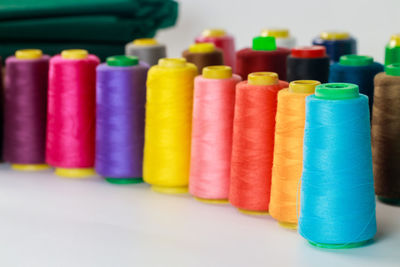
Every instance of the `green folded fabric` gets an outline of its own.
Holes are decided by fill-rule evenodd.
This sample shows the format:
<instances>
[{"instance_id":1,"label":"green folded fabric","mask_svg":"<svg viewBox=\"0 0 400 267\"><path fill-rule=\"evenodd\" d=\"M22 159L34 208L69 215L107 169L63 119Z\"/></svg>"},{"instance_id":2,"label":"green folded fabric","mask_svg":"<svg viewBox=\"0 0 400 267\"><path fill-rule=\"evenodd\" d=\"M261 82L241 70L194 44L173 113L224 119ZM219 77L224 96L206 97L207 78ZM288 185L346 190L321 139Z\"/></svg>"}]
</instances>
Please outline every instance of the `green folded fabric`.
<instances>
[{"instance_id":1,"label":"green folded fabric","mask_svg":"<svg viewBox=\"0 0 400 267\"><path fill-rule=\"evenodd\" d=\"M41 49L45 55L46 54L53 55L61 53L62 50L67 49L85 49L89 51L89 53L97 55L103 62L108 56L119 55L124 54L124 44L107 44L85 43L48 43L42 42L44 43L0 43L0 54L3 60L4 61L9 55L14 55L16 50L23 49L29 49L34 48Z\"/></svg>"}]
</instances>

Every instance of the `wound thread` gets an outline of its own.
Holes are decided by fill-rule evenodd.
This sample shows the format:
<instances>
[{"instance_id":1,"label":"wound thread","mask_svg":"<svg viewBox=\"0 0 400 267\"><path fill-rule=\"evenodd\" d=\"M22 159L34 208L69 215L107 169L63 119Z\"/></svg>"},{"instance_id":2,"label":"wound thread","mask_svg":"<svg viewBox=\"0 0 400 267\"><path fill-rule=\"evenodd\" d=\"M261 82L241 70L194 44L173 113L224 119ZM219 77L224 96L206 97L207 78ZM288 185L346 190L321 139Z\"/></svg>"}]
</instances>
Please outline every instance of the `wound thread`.
<instances>
[{"instance_id":1,"label":"wound thread","mask_svg":"<svg viewBox=\"0 0 400 267\"><path fill-rule=\"evenodd\" d=\"M331 59L331 63L338 62L341 56L351 54L357 54L357 44L356 39L350 36L350 34L346 32L328 31L320 33L320 36L316 37L312 42L313 45L320 45L326 47L326 52L330 59Z\"/></svg>"},{"instance_id":2,"label":"wound thread","mask_svg":"<svg viewBox=\"0 0 400 267\"><path fill-rule=\"evenodd\" d=\"M167 57L166 49L166 45L158 43L156 39L150 38L140 38L142 39L137 39L125 45L125 54L128 56L136 56L142 61L152 66L157 64L159 59Z\"/></svg>"},{"instance_id":3,"label":"wound thread","mask_svg":"<svg viewBox=\"0 0 400 267\"><path fill-rule=\"evenodd\" d=\"M223 65L224 60L223 59L223 54L222 50L216 48L213 43L199 43L197 44L192 44L189 49L184 51L182 55L188 62L193 63L197 68L200 75L203 69L208 66Z\"/></svg>"}]
</instances>

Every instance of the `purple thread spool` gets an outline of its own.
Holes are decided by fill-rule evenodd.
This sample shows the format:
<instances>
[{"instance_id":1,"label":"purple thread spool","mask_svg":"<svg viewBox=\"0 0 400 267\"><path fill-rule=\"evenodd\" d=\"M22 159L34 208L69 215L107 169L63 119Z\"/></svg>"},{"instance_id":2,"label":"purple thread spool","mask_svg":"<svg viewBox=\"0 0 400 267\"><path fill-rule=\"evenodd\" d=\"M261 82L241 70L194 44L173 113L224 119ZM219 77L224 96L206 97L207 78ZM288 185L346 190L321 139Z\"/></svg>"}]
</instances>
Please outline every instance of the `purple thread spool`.
<instances>
[{"instance_id":1,"label":"purple thread spool","mask_svg":"<svg viewBox=\"0 0 400 267\"><path fill-rule=\"evenodd\" d=\"M47 94L49 55L42 55L42 51L37 49L16 50L15 56L11 56L6 59L5 93L4 104L4 129L3 146L4 160L11 163L13 169L24 171L36 171L50 168L45 162L45 150L47 99Z\"/></svg>"},{"instance_id":2,"label":"purple thread spool","mask_svg":"<svg viewBox=\"0 0 400 267\"><path fill-rule=\"evenodd\" d=\"M149 66L139 61L137 57L133 56L122 56L107 57L107 63L100 64L97 68L96 135L96 157L95 166L97 173L105 177L109 183L123 184L142 182L142 168L144 137L144 127L146 92L146 82Z\"/></svg>"}]
</instances>

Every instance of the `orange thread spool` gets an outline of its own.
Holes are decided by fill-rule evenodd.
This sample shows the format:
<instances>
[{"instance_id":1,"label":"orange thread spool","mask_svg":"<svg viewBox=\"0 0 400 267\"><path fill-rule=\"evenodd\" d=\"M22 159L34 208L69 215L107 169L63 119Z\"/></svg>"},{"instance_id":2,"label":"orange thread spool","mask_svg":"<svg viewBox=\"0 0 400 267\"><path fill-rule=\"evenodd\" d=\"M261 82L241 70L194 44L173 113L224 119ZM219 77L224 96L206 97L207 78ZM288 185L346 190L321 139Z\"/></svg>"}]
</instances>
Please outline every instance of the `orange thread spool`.
<instances>
[{"instance_id":1,"label":"orange thread spool","mask_svg":"<svg viewBox=\"0 0 400 267\"><path fill-rule=\"evenodd\" d=\"M282 90L278 93L278 100L276 117L274 155L273 163L271 187L271 196L269 208L270 215L277 220L281 226L291 229L296 229L299 206L299 197L298 190L302 171L303 149L303 142L305 119L305 100L307 96L314 93L316 87L321 82L310 80L298 80L290 83L289 88Z\"/></svg>"},{"instance_id":2,"label":"orange thread spool","mask_svg":"<svg viewBox=\"0 0 400 267\"><path fill-rule=\"evenodd\" d=\"M238 84L236 88L236 97L234 121L232 156L231 169L231 179L229 199L232 205L247 213L254 214L265 214L268 210L270 195L270 186L274 144L275 119L277 100L277 95L280 90L287 87L288 83L283 81L279 81L277 73L265 72L249 73L248 80Z\"/></svg>"}]
</instances>

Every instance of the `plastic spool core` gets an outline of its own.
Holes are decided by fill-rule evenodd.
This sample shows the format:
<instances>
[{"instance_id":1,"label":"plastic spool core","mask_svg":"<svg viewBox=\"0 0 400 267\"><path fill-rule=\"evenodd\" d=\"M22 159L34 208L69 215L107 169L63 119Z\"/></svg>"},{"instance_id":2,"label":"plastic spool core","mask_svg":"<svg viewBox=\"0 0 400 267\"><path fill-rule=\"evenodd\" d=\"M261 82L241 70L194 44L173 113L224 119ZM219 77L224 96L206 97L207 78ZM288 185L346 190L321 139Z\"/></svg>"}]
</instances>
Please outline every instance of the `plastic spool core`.
<instances>
[{"instance_id":1,"label":"plastic spool core","mask_svg":"<svg viewBox=\"0 0 400 267\"><path fill-rule=\"evenodd\" d=\"M184 194L188 192L188 187L169 187L153 185L152 184L151 189L154 191L159 193L168 194Z\"/></svg>"},{"instance_id":2,"label":"plastic spool core","mask_svg":"<svg viewBox=\"0 0 400 267\"><path fill-rule=\"evenodd\" d=\"M210 66L203 68L202 72L202 76L205 78L210 79L227 79L232 77L232 68L228 66L222 65L218 65L214 66Z\"/></svg>"},{"instance_id":3,"label":"plastic spool core","mask_svg":"<svg viewBox=\"0 0 400 267\"><path fill-rule=\"evenodd\" d=\"M140 38L138 39L137 39L132 42L134 45L141 46L153 46L158 44L157 40L153 38Z\"/></svg>"},{"instance_id":4,"label":"plastic spool core","mask_svg":"<svg viewBox=\"0 0 400 267\"><path fill-rule=\"evenodd\" d=\"M114 178L106 177L105 180L110 183L113 184L133 184L142 183L143 181L143 179L141 178Z\"/></svg>"},{"instance_id":5,"label":"plastic spool core","mask_svg":"<svg viewBox=\"0 0 400 267\"><path fill-rule=\"evenodd\" d=\"M261 32L261 36L265 37L266 36L270 36L274 37L278 39L279 38L288 38L289 36L289 30L287 29L281 29L275 28L277 29L271 28L269 29L263 29Z\"/></svg>"},{"instance_id":6,"label":"plastic spool core","mask_svg":"<svg viewBox=\"0 0 400 267\"><path fill-rule=\"evenodd\" d=\"M20 171L38 171L50 169L50 166L46 164L12 164L11 167L12 169Z\"/></svg>"},{"instance_id":7,"label":"plastic spool core","mask_svg":"<svg viewBox=\"0 0 400 267\"><path fill-rule=\"evenodd\" d=\"M391 36L389 43L389 47L400 47L400 33L396 34L395 34Z\"/></svg>"},{"instance_id":8,"label":"plastic spool core","mask_svg":"<svg viewBox=\"0 0 400 267\"><path fill-rule=\"evenodd\" d=\"M258 51L273 51L277 50L275 37L271 36L256 36L258 37L254 37L252 43L252 49Z\"/></svg>"},{"instance_id":9,"label":"plastic spool core","mask_svg":"<svg viewBox=\"0 0 400 267\"><path fill-rule=\"evenodd\" d=\"M347 66L364 66L371 65L373 62L373 58L369 56L359 55L351 54L353 55L345 55L340 57L339 64Z\"/></svg>"},{"instance_id":10,"label":"plastic spool core","mask_svg":"<svg viewBox=\"0 0 400 267\"><path fill-rule=\"evenodd\" d=\"M215 51L215 46L213 43L209 43L205 42L207 43L199 43L193 44L189 46L189 52L194 53L210 53Z\"/></svg>"},{"instance_id":11,"label":"plastic spool core","mask_svg":"<svg viewBox=\"0 0 400 267\"><path fill-rule=\"evenodd\" d=\"M385 66L385 72L387 75L394 76L400 76L400 63L396 63L392 64Z\"/></svg>"},{"instance_id":12,"label":"plastic spool core","mask_svg":"<svg viewBox=\"0 0 400 267\"><path fill-rule=\"evenodd\" d=\"M300 93L311 94L315 92L316 85L317 86L321 84L319 81L313 80L297 80L295 81L290 82L289 87L289 92L296 93Z\"/></svg>"},{"instance_id":13,"label":"plastic spool core","mask_svg":"<svg viewBox=\"0 0 400 267\"><path fill-rule=\"evenodd\" d=\"M161 58L163 59L159 59L158 64L160 66L170 68L179 67L183 67L185 66L187 62L185 58Z\"/></svg>"},{"instance_id":14,"label":"plastic spool core","mask_svg":"<svg viewBox=\"0 0 400 267\"><path fill-rule=\"evenodd\" d=\"M247 210L239 208L238 207L239 212L240 212L247 215L256 216L262 216L269 215L269 212L265 211L255 211Z\"/></svg>"},{"instance_id":15,"label":"plastic spool core","mask_svg":"<svg viewBox=\"0 0 400 267\"><path fill-rule=\"evenodd\" d=\"M208 204L227 204L230 202L226 199L205 199L197 197L195 197L195 199L201 202Z\"/></svg>"},{"instance_id":16,"label":"plastic spool core","mask_svg":"<svg viewBox=\"0 0 400 267\"><path fill-rule=\"evenodd\" d=\"M292 230L296 230L298 227L299 226L295 223L283 222L278 222L278 224L284 228Z\"/></svg>"},{"instance_id":17,"label":"plastic spool core","mask_svg":"<svg viewBox=\"0 0 400 267\"><path fill-rule=\"evenodd\" d=\"M63 50L61 53L61 57L64 59L86 59L88 56L88 51L83 49L69 49L67 50Z\"/></svg>"},{"instance_id":18,"label":"plastic spool core","mask_svg":"<svg viewBox=\"0 0 400 267\"><path fill-rule=\"evenodd\" d=\"M291 56L298 58L319 58L326 57L326 49L324 46L320 46L317 45L313 46L309 46L297 47L293 48L291 52Z\"/></svg>"},{"instance_id":19,"label":"plastic spool core","mask_svg":"<svg viewBox=\"0 0 400 267\"><path fill-rule=\"evenodd\" d=\"M349 83L325 83L327 84L322 84L317 86L315 90L315 97L320 99L333 100L337 100L350 99L357 98L359 95L359 89L358 85Z\"/></svg>"},{"instance_id":20,"label":"plastic spool core","mask_svg":"<svg viewBox=\"0 0 400 267\"><path fill-rule=\"evenodd\" d=\"M115 56L107 57L106 61L108 66L118 66L122 67L129 66L133 66L138 65L139 61L138 57L134 56L119 55Z\"/></svg>"},{"instance_id":21,"label":"plastic spool core","mask_svg":"<svg viewBox=\"0 0 400 267\"><path fill-rule=\"evenodd\" d=\"M41 49L21 49L21 50L17 50L15 53L15 57L18 59L37 59L41 58L43 54Z\"/></svg>"},{"instance_id":22,"label":"plastic spool core","mask_svg":"<svg viewBox=\"0 0 400 267\"><path fill-rule=\"evenodd\" d=\"M226 31L222 29L206 29L202 32L202 36L205 37L222 37L226 35Z\"/></svg>"},{"instance_id":23,"label":"plastic spool core","mask_svg":"<svg viewBox=\"0 0 400 267\"><path fill-rule=\"evenodd\" d=\"M96 174L94 169L92 168L56 168L55 173L56 175L64 177L73 178L83 178L95 175Z\"/></svg>"},{"instance_id":24,"label":"plastic spool core","mask_svg":"<svg viewBox=\"0 0 400 267\"><path fill-rule=\"evenodd\" d=\"M278 84L278 74L273 72L253 72L248 75L248 84L253 85L271 85Z\"/></svg>"},{"instance_id":25,"label":"plastic spool core","mask_svg":"<svg viewBox=\"0 0 400 267\"><path fill-rule=\"evenodd\" d=\"M343 40L351 38L348 32L341 32L329 31L325 31L327 32L323 32L320 34L320 38L324 40Z\"/></svg>"}]
</instances>

